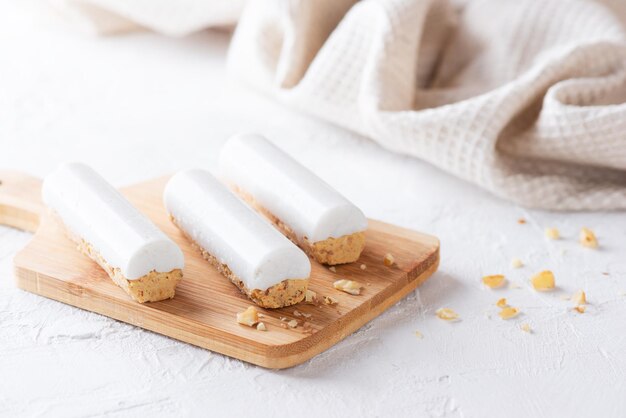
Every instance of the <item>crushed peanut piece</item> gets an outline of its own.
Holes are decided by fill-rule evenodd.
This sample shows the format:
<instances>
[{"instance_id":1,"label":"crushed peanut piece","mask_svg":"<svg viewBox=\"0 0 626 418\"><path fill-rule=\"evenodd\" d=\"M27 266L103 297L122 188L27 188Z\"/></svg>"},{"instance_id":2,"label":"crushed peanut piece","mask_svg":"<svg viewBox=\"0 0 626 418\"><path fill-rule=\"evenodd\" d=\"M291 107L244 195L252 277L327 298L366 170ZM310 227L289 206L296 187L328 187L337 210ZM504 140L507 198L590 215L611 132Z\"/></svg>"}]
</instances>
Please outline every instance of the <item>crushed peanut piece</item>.
<instances>
[{"instance_id":1,"label":"crushed peanut piece","mask_svg":"<svg viewBox=\"0 0 626 418\"><path fill-rule=\"evenodd\" d=\"M307 313L303 312L301 312L301 314L304 318L308 319L312 317L312 314Z\"/></svg>"},{"instance_id":2,"label":"crushed peanut piece","mask_svg":"<svg viewBox=\"0 0 626 418\"><path fill-rule=\"evenodd\" d=\"M532 330L529 324L527 323L525 323L520 326L521 330L528 333L532 333Z\"/></svg>"},{"instance_id":3,"label":"crushed peanut piece","mask_svg":"<svg viewBox=\"0 0 626 418\"><path fill-rule=\"evenodd\" d=\"M572 297L572 301L578 305L584 305L587 303L586 296L585 292L582 290L578 290Z\"/></svg>"},{"instance_id":4,"label":"crushed peanut piece","mask_svg":"<svg viewBox=\"0 0 626 418\"><path fill-rule=\"evenodd\" d=\"M338 303L338 301L332 297L330 296L325 296L324 295L323 300L326 305L334 305Z\"/></svg>"},{"instance_id":5,"label":"crushed peanut piece","mask_svg":"<svg viewBox=\"0 0 626 418\"><path fill-rule=\"evenodd\" d=\"M280 326L285 329L286 329L288 328L287 324L283 323L281 323Z\"/></svg>"},{"instance_id":6,"label":"crushed peanut piece","mask_svg":"<svg viewBox=\"0 0 626 418\"><path fill-rule=\"evenodd\" d=\"M511 261L511 266L514 268L519 268L523 267L523 262L518 258L513 258Z\"/></svg>"},{"instance_id":7,"label":"crushed peanut piece","mask_svg":"<svg viewBox=\"0 0 626 418\"><path fill-rule=\"evenodd\" d=\"M252 327L259 322L258 316L258 312L254 306L249 306L246 310L237 314L237 321L238 323Z\"/></svg>"},{"instance_id":8,"label":"crushed peanut piece","mask_svg":"<svg viewBox=\"0 0 626 418\"><path fill-rule=\"evenodd\" d=\"M336 267L332 266L328 268L330 269L329 270L334 273L336 273Z\"/></svg>"},{"instance_id":9,"label":"crushed peanut piece","mask_svg":"<svg viewBox=\"0 0 626 418\"><path fill-rule=\"evenodd\" d=\"M366 264L361 264L360 267L361 270L366 270L367 267Z\"/></svg>"},{"instance_id":10,"label":"crushed peanut piece","mask_svg":"<svg viewBox=\"0 0 626 418\"><path fill-rule=\"evenodd\" d=\"M560 234L558 229L554 227L550 227L545 229L545 236L550 239L555 240L559 239L560 238Z\"/></svg>"},{"instance_id":11,"label":"crushed peanut piece","mask_svg":"<svg viewBox=\"0 0 626 418\"><path fill-rule=\"evenodd\" d=\"M540 291L546 291L554 289L555 285L555 280L554 275L551 271L547 270L539 273L532 277L531 282L535 290Z\"/></svg>"},{"instance_id":12,"label":"crushed peanut piece","mask_svg":"<svg viewBox=\"0 0 626 418\"><path fill-rule=\"evenodd\" d=\"M415 331L415 334L417 338L422 339L423 339L423 334L419 331Z\"/></svg>"},{"instance_id":13,"label":"crushed peanut piece","mask_svg":"<svg viewBox=\"0 0 626 418\"><path fill-rule=\"evenodd\" d=\"M384 257L383 261L385 266L390 267L395 263L395 259L393 255L391 253L387 253Z\"/></svg>"},{"instance_id":14,"label":"crushed peanut piece","mask_svg":"<svg viewBox=\"0 0 626 418\"><path fill-rule=\"evenodd\" d=\"M316 299L317 301L317 296L316 292L307 289L305 295L305 302L308 303L315 303Z\"/></svg>"},{"instance_id":15,"label":"crushed peanut piece","mask_svg":"<svg viewBox=\"0 0 626 418\"><path fill-rule=\"evenodd\" d=\"M296 328L298 325L298 321L294 319L295 320L291 320L286 324L291 328Z\"/></svg>"},{"instance_id":16,"label":"crushed peanut piece","mask_svg":"<svg viewBox=\"0 0 626 418\"><path fill-rule=\"evenodd\" d=\"M266 326L263 322L259 322L257 325L256 329L260 331L267 331L267 327Z\"/></svg>"},{"instance_id":17,"label":"crushed peanut piece","mask_svg":"<svg viewBox=\"0 0 626 418\"><path fill-rule=\"evenodd\" d=\"M527 221L523 218L519 218L518 221L519 224L526 224Z\"/></svg>"},{"instance_id":18,"label":"crushed peanut piece","mask_svg":"<svg viewBox=\"0 0 626 418\"><path fill-rule=\"evenodd\" d=\"M579 305L575 307L574 306L574 311L575 310L580 313L584 313L586 309L586 305Z\"/></svg>"},{"instance_id":19,"label":"crushed peanut piece","mask_svg":"<svg viewBox=\"0 0 626 418\"><path fill-rule=\"evenodd\" d=\"M353 281L342 279L333 283L334 288L345 292L354 295L360 295L362 286L360 283Z\"/></svg>"},{"instance_id":20,"label":"crushed peanut piece","mask_svg":"<svg viewBox=\"0 0 626 418\"><path fill-rule=\"evenodd\" d=\"M585 247L592 248L598 248L598 241L596 237L594 232L589 228L583 227L580 232L579 239L580 244Z\"/></svg>"},{"instance_id":21,"label":"crushed peanut piece","mask_svg":"<svg viewBox=\"0 0 626 418\"><path fill-rule=\"evenodd\" d=\"M459 318L459 316L456 312L451 309L447 308L441 308L436 311L436 313L437 317L443 320L450 321L451 321L455 320Z\"/></svg>"},{"instance_id":22,"label":"crushed peanut piece","mask_svg":"<svg viewBox=\"0 0 626 418\"><path fill-rule=\"evenodd\" d=\"M505 276L503 275L487 275L489 276L484 276L482 279L482 283L488 287L492 289L501 287L504 284L505 280Z\"/></svg>"},{"instance_id":23,"label":"crushed peanut piece","mask_svg":"<svg viewBox=\"0 0 626 418\"><path fill-rule=\"evenodd\" d=\"M300 311L296 310L294 310L293 314L295 315L293 316L300 317L302 316L302 313Z\"/></svg>"},{"instance_id":24,"label":"crushed peanut piece","mask_svg":"<svg viewBox=\"0 0 626 418\"><path fill-rule=\"evenodd\" d=\"M499 315L502 319L507 320L516 317L519 313L518 309L513 307L505 307L500 311Z\"/></svg>"},{"instance_id":25,"label":"crushed peanut piece","mask_svg":"<svg viewBox=\"0 0 626 418\"><path fill-rule=\"evenodd\" d=\"M508 306L506 298L501 298L496 302L496 306L502 308L503 308Z\"/></svg>"}]
</instances>

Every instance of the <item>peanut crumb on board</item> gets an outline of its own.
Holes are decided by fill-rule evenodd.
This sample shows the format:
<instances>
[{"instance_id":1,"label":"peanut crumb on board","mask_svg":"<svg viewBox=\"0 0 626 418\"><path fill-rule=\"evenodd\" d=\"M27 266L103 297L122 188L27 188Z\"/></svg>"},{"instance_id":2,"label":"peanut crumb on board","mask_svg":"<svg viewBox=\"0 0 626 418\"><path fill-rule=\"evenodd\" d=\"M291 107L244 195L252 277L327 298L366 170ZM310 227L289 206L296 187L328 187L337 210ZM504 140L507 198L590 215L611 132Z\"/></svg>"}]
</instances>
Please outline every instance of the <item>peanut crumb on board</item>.
<instances>
[{"instance_id":1,"label":"peanut crumb on board","mask_svg":"<svg viewBox=\"0 0 626 418\"><path fill-rule=\"evenodd\" d=\"M587 303L586 296L585 292L582 290L578 290L571 298L574 303L578 305L584 305Z\"/></svg>"},{"instance_id":2,"label":"peanut crumb on board","mask_svg":"<svg viewBox=\"0 0 626 418\"><path fill-rule=\"evenodd\" d=\"M598 248L598 241L596 237L594 232L589 228L583 227L580 232L579 237L579 241L582 246L590 248Z\"/></svg>"},{"instance_id":3,"label":"peanut crumb on board","mask_svg":"<svg viewBox=\"0 0 626 418\"><path fill-rule=\"evenodd\" d=\"M504 308L500 311L499 315L502 319L507 320L515 317L519 314L519 310L517 308L508 306Z\"/></svg>"},{"instance_id":4,"label":"peanut crumb on board","mask_svg":"<svg viewBox=\"0 0 626 418\"><path fill-rule=\"evenodd\" d=\"M454 310L447 308L441 308L436 311L436 313L437 317L443 320L450 321L458 320L459 316Z\"/></svg>"},{"instance_id":5,"label":"peanut crumb on board","mask_svg":"<svg viewBox=\"0 0 626 418\"><path fill-rule=\"evenodd\" d=\"M294 316L299 317L309 318L313 315L307 313L296 310L294 310Z\"/></svg>"},{"instance_id":6,"label":"peanut crumb on board","mask_svg":"<svg viewBox=\"0 0 626 418\"><path fill-rule=\"evenodd\" d=\"M519 218L517 222L519 223L517 224L525 224L528 222L523 218Z\"/></svg>"},{"instance_id":7,"label":"peanut crumb on board","mask_svg":"<svg viewBox=\"0 0 626 418\"><path fill-rule=\"evenodd\" d=\"M520 327L521 330L528 333L532 333L532 330L529 324L527 323L522 323Z\"/></svg>"},{"instance_id":8,"label":"peanut crumb on board","mask_svg":"<svg viewBox=\"0 0 626 418\"><path fill-rule=\"evenodd\" d=\"M558 240L560 238L560 234L558 229L554 227L549 227L545 229L545 236L550 239L554 240Z\"/></svg>"},{"instance_id":9,"label":"peanut crumb on board","mask_svg":"<svg viewBox=\"0 0 626 418\"><path fill-rule=\"evenodd\" d=\"M534 289L538 291L548 291L554 289L555 285L555 280L554 275L550 270L546 270L537 274L531 278L531 282Z\"/></svg>"},{"instance_id":10,"label":"peanut crumb on board","mask_svg":"<svg viewBox=\"0 0 626 418\"><path fill-rule=\"evenodd\" d=\"M502 308L503 308L508 306L506 298L501 298L496 302L496 306Z\"/></svg>"},{"instance_id":11,"label":"peanut crumb on board","mask_svg":"<svg viewBox=\"0 0 626 418\"><path fill-rule=\"evenodd\" d=\"M259 322L258 312L254 306L249 306L246 310L237 314L237 321L239 324L246 325L251 327Z\"/></svg>"},{"instance_id":12,"label":"peanut crumb on board","mask_svg":"<svg viewBox=\"0 0 626 418\"><path fill-rule=\"evenodd\" d=\"M307 289L305 295L305 303L313 304L314 303L317 301L317 296L316 292Z\"/></svg>"},{"instance_id":13,"label":"peanut crumb on board","mask_svg":"<svg viewBox=\"0 0 626 418\"><path fill-rule=\"evenodd\" d=\"M420 339L423 339L423 334L419 331L415 331L415 336Z\"/></svg>"},{"instance_id":14,"label":"peanut crumb on board","mask_svg":"<svg viewBox=\"0 0 626 418\"><path fill-rule=\"evenodd\" d=\"M383 261L385 266L390 267L395 263L395 259L393 255L390 253L388 253L384 256Z\"/></svg>"},{"instance_id":15,"label":"peanut crumb on board","mask_svg":"<svg viewBox=\"0 0 626 418\"><path fill-rule=\"evenodd\" d=\"M267 327L266 326L263 322L259 322L257 325L256 329L260 331L267 331Z\"/></svg>"},{"instance_id":16,"label":"peanut crumb on board","mask_svg":"<svg viewBox=\"0 0 626 418\"><path fill-rule=\"evenodd\" d=\"M519 268L523 267L523 262L518 258L513 258L511 261L511 266L514 268Z\"/></svg>"},{"instance_id":17,"label":"peanut crumb on board","mask_svg":"<svg viewBox=\"0 0 626 418\"><path fill-rule=\"evenodd\" d=\"M362 286L360 283L350 280L342 279L334 282L333 285L334 288L353 295L360 295Z\"/></svg>"},{"instance_id":18,"label":"peanut crumb on board","mask_svg":"<svg viewBox=\"0 0 626 418\"><path fill-rule=\"evenodd\" d=\"M490 275L482 277L482 283L486 286L492 289L501 287L504 284L505 280L505 276L503 275Z\"/></svg>"},{"instance_id":19,"label":"peanut crumb on board","mask_svg":"<svg viewBox=\"0 0 626 418\"><path fill-rule=\"evenodd\" d=\"M582 314L583 313L584 313L586 309L586 305L579 305L573 308L573 309Z\"/></svg>"},{"instance_id":20,"label":"peanut crumb on board","mask_svg":"<svg viewBox=\"0 0 626 418\"><path fill-rule=\"evenodd\" d=\"M294 319L287 322L287 325L291 328L296 328L298 325L298 321Z\"/></svg>"},{"instance_id":21,"label":"peanut crumb on board","mask_svg":"<svg viewBox=\"0 0 626 418\"><path fill-rule=\"evenodd\" d=\"M334 273L336 273L336 268L335 266L331 266L330 268L329 266L329 270Z\"/></svg>"},{"instance_id":22,"label":"peanut crumb on board","mask_svg":"<svg viewBox=\"0 0 626 418\"><path fill-rule=\"evenodd\" d=\"M288 327L286 323L282 323L280 324L281 328L287 329Z\"/></svg>"},{"instance_id":23,"label":"peanut crumb on board","mask_svg":"<svg viewBox=\"0 0 626 418\"><path fill-rule=\"evenodd\" d=\"M338 303L338 301L334 298L330 296L324 296L323 298L324 304L329 305L334 305Z\"/></svg>"},{"instance_id":24,"label":"peanut crumb on board","mask_svg":"<svg viewBox=\"0 0 626 418\"><path fill-rule=\"evenodd\" d=\"M366 270L367 267L366 264L361 264L360 267L361 270Z\"/></svg>"}]
</instances>

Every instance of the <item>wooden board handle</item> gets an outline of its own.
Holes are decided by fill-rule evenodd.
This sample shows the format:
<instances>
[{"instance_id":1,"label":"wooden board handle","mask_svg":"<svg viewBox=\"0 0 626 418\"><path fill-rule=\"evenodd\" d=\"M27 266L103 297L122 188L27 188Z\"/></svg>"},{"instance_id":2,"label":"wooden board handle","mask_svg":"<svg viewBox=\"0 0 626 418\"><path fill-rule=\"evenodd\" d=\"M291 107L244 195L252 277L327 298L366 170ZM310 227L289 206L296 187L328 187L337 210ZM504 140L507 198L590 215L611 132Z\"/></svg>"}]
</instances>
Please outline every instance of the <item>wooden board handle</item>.
<instances>
[{"instance_id":1,"label":"wooden board handle","mask_svg":"<svg viewBox=\"0 0 626 418\"><path fill-rule=\"evenodd\" d=\"M42 181L39 179L26 174L15 171L5 170L0 170L0 224L27 231L35 232L39 225L40 214L44 211L45 208L41 199L41 193Z\"/></svg>"}]
</instances>

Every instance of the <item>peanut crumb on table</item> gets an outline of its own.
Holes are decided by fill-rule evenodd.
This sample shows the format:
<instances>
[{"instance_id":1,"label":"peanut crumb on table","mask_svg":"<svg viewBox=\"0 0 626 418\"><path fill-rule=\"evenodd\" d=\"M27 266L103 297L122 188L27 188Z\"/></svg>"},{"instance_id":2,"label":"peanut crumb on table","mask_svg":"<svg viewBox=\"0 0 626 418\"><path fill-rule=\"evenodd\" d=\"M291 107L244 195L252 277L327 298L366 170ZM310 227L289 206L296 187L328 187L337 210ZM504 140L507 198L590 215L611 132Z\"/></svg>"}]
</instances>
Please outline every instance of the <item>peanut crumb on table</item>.
<instances>
[{"instance_id":1,"label":"peanut crumb on table","mask_svg":"<svg viewBox=\"0 0 626 418\"><path fill-rule=\"evenodd\" d=\"M560 238L560 234L558 229L554 227L549 227L545 229L545 236L550 239L554 240L558 240Z\"/></svg>"},{"instance_id":2,"label":"peanut crumb on table","mask_svg":"<svg viewBox=\"0 0 626 418\"><path fill-rule=\"evenodd\" d=\"M500 311L499 315L502 319L507 320L515 317L519 314L519 310L517 308L508 306L504 308Z\"/></svg>"},{"instance_id":3,"label":"peanut crumb on table","mask_svg":"<svg viewBox=\"0 0 626 418\"><path fill-rule=\"evenodd\" d=\"M384 256L383 261L385 266L390 267L395 263L395 259L393 255L390 253L388 253Z\"/></svg>"},{"instance_id":4,"label":"peanut crumb on table","mask_svg":"<svg viewBox=\"0 0 626 418\"><path fill-rule=\"evenodd\" d=\"M456 320L460 317L459 316L455 311L449 308L441 308L436 311L436 313L437 317L443 320L450 321Z\"/></svg>"},{"instance_id":5,"label":"peanut crumb on table","mask_svg":"<svg viewBox=\"0 0 626 418\"><path fill-rule=\"evenodd\" d=\"M518 258L513 258L511 261L511 266L514 268L519 268L523 267L523 262Z\"/></svg>"},{"instance_id":6,"label":"peanut crumb on table","mask_svg":"<svg viewBox=\"0 0 626 418\"><path fill-rule=\"evenodd\" d=\"M483 276L482 279L482 283L486 286L492 289L501 287L505 282L505 276L503 275L497 274L499 275L493 275Z\"/></svg>"},{"instance_id":7,"label":"peanut crumb on table","mask_svg":"<svg viewBox=\"0 0 626 418\"><path fill-rule=\"evenodd\" d=\"M548 291L554 289L555 285L555 280L554 275L550 270L546 270L537 274L531 278L531 282L534 289L538 291Z\"/></svg>"},{"instance_id":8,"label":"peanut crumb on table","mask_svg":"<svg viewBox=\"0 0 626 418\"><path fill-rule=\"evenodd\" d=\"M527 323L523 323L525 324L521 324L520 329L525 332L530 333L532 333L532 330L529 324Z\"/></svg>"},{"instance_id":9,"label":"peanut crumb on table","mask_svg":"<svg viewBox=\"0 0 626 418\"><path fill-rule=\"evenodd\" d=\"M579 241L582 246L589 248L594 248L594 249L598 247L598 241L596 237L594 232L589 228L583 227L580 232L579 237Z\"/></svg>"},{"instance_id":10,"label":"peanut crumb on table","mask_svg":"<svg viewBox=\"0 0 626 418\"><path fill-rule=\"evenodd\" d=\"M267 331L267 328L263 322L259 322L257 325L256 329L260 331Z\"/></svg>"},{"instance_id":11,"label":"peanut crumb on table","mask_svg":"<svg viewBox=\"0 0 626 418\"><path fill-rule=\"evenodd\" d=\"M415 336L420 339L423 339L423 334L419 331L415 331Z\"/></svg>"},{"instance_id":12,"label":"peanut crumb on table","mask_svg":"<svg viewBox=\"0 0 626 418\"><path fill-rule=\"evenodd\" d=\"M508 306L506 298L501 298L496 302L496 306L502 308L503 308Z\"/></svg>"}]
</instances>

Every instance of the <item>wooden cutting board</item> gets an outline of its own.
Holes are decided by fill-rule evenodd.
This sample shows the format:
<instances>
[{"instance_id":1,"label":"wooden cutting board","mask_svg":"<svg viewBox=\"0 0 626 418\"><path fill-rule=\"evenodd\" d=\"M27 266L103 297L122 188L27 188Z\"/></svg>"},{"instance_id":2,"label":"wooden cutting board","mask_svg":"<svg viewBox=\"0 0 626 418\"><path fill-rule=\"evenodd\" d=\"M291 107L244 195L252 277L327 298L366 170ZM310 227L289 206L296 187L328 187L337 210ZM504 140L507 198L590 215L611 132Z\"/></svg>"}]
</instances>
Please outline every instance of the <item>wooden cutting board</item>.
<instances>
[{"instance_id":1,"label":"wooden cutting board","mask_svg":"<svg viewBox=\"0 0 626 418\"><path fill-rule=\"evenodd\" d=\"M236 323L236 314L252 304L237 288L210 266L170 222L161 202L162 190L168 178L158 179L122 189L123 194L141 211L147 215L183 249L186 261L183 280L177 288L175 298L165 301L142 304L132 301L123 290L116 286L99 266L78 252L59 226L49 216L40 199L41 180L15 172L0 171L0 223L35 233L33 239L14 257L14 271L17 285L24 290L94 312L198 346L268 368L286 368L302 363L332 346L390 307L422 283L437 270L439 259L439 242L435 237L372 220L366 233L366 247L358 262L336 267L336 273L313 261L309 288L317 293L318 297L331 296L339 302L335 306L299 304L293 307L262 311L268 330L264 332ZM332 283L340 277L361 282L364 287L361 295L353 296L334 289ZM386 253L394 254L396 264L389 268L382 263ZM299 324L296 328L284 328L282 318L296 319ZM307 320L295 311L312 315ZM365 270L360 269L361 263L367 266Z\"/></svg>"}]
</instances>

